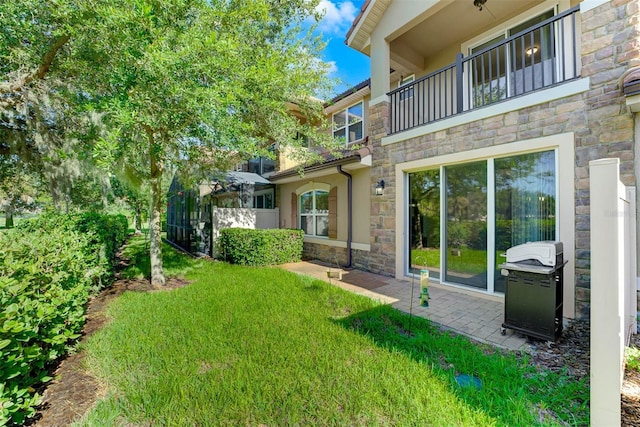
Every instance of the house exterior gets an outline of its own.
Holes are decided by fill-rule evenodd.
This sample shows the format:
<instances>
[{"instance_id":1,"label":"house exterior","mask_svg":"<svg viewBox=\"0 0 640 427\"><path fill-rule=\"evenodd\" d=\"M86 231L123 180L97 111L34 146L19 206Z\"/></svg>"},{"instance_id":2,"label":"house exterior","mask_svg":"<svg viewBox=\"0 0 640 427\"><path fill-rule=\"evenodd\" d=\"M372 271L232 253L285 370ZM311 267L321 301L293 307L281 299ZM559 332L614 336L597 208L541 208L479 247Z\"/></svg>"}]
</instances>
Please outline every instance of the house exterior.
<instances>
[{"instance_id":1,"label":"house exterior","mask_svg":"<svg viewBox=\"0 0 640 427\"><path fill-rule=\"evenodd\" d=\"M564 242L564 317L588 317L590 273L589 161L605 157L621 158L621 178L625 185L635 186L640 163L634 154L638 136L637 120L638 96L625 96L622 79L640 64L640 13L638 0L519 0L509 1L435 0L415 2L392 0L367 0L347 36L347 45L371 57L371 81L364 116L372 156L367 187L369 230L368 250L356 266L381 274L402 277L427 268L433 281L490 295L504 293L504 281L497 266L502 262L500 255L510 246L534 240L558 240ZM365 223L367 206L357 202L354 216ZM386 183L382 196L374 196L374 188L381 179Z\"/></svg>"},{"instance_id":2,"label":"house exterior","mask_svg":"<svg viewBox=\"0 0 640 427\"><path fill-rule=\"evenodd\" d=\"M282 168L268 179L277 186L277 198L280 211L280 228L301 228L305 230L304 247L304 257L321 260L336 265L367 269L370 245L369 208L371 204L370 175L372 156L371 147L368 141L368 105L370 86L368 80L337 96L325 105L325 114L332 124L331 131L334 137L344 140L344 151L338 155L324 154L324 161L303 167Z\"/></svg>"},{"instance_id":3,"label":"house exterior","mask_svg":"<svg viewBox=\"0 0 640 427\"><path fill-rule=\"evenodd\" d=\"M506 287L499 268L505 249L528 241L557 240L564 243L564 318L588 317L590 302L590 238L589 161L609 157L620 158L622 183L637 188L640 160L635 154L640 135L640 0L429 0L414 2L398 0L367 0L346 37L347 45L371 57L371 78L324 104L333 137L344 140L344 152L339 157L327 153L323 162L301 166L282 151L274 164L248 163L243 171L261 174L276 186L271 199L279 210L279 227L305 229L304 254L309 258L402 278L428 270L431 281L481 295L502 296Z\"/></svg>"}]
</instances>

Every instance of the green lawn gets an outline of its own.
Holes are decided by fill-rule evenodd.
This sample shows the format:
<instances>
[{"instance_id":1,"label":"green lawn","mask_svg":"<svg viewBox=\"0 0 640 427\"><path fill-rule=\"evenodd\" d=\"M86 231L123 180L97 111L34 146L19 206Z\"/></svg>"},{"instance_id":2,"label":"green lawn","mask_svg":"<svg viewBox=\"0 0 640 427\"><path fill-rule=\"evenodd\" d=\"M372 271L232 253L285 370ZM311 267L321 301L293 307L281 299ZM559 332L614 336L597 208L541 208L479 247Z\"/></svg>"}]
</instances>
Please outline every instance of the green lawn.
<instances>
[{"instance_id":1,"label":"green lawn","mask_svg":"<svg viewBox=\"0 0 640 427\"><path fill-rule=\"evenodd\" d=\"M260 426L317 425L361 426L392 425L396 426L557 425L552 413L571 425L588 425L588 388L563 375L535 371L525 362L485 346L476 346L463 337L438 332L427 320L415 318L410 322L408 315L322 282L274 268L249 268L181 257L165 246L166 272L184 274L193 284L173 291L149 293L125 293L109 307L110 323L90 339L86 347L88 365L110 390L81 424L91 426L123 425L212 426L221 425ZM475 375L482 383L481 388L458 386L455 374ZM133 252L145 248L137 244Z\"/></svg>"}]
</instances>

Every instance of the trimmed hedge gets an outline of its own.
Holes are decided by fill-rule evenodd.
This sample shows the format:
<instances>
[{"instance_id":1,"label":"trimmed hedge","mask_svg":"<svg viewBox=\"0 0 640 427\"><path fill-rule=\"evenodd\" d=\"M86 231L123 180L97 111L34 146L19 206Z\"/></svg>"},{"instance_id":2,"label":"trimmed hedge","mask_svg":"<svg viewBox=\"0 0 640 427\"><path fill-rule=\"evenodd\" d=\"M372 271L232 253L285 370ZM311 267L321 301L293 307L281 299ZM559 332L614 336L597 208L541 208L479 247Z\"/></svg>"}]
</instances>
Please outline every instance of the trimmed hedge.
<instances>
[{"instance_id":1,"label":"trimmed hedge","mask_svg":"<svg viewBox=\"0 0 640 427\"><path fill-rule=\"evenodd\" d=\"M301 260L303 249L303 230L299 229L253 229L229 228L220 230L220 235L218 242L220 255L225 261L236 264L258 266L276 265L291 262L296 262Z\"/></svg>"},{"instance_id":2,"label":"trimmed hedge","mask_svg":"<svg viewBox=\"0 0 640 427\"><path fill-rule=\"evenodd\" d=\"M91 214L57 216L47 215L20 223L18 227L0 234L0 425L19 425L35 414L35 407L42 398L34 389L49 380L49 372L57 359L66 354L75 339L79 337L85 318L85 308L90 294L113 282L116 250L124 243L127 231L127 217Z\"/></svg>"}]
</instances>

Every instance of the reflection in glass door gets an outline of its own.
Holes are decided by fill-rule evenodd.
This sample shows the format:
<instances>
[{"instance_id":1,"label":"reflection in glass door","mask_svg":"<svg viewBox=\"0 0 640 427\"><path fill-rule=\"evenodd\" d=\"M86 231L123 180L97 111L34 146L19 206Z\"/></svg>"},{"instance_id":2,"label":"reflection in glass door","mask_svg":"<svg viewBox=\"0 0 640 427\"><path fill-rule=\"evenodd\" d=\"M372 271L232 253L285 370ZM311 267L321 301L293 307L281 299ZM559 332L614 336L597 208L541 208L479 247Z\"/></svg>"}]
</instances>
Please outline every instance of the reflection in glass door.
<instances>
[{"instance_id":1,"label":"reflection in glass door","mask_svg":"<svg viewBox=\"0 0 640 427\"><path fill-rule=\"evenodd\" d=\"M444 167L446 186L446 207L447 217L446 226L447 246L445 267L446 271L445 280L449 282L462 284L487 290L487 161L482 161L460 165Z\"/></svg>"},{"instance_id":2,"label":"reflection in glass door","mask_svg":"<svg viewBox=\"0 0 640 427\"><path fill-rule=\"evenodd\" d=\"M409 245L410 259L409 272L419 274L421 269L427 269L431 278L440 279L440 173L438 169L413 173L409 175L409 231Z\"/></svg>"},{"instance_id":3,"label":"reflection in glass door","mask_svg":"<svg viewBox=\"0 0 640 427\"><path fill-rule=\"evenodd\" d=\"M495 160L496 224L496 261L498 265L506 260L501 255L510 247L532 241L555 240L556 223L555 219L556 203L556 194L555 151L540 152L497 159ZM500 275L496 265L495 284L495 291L504 293L505 287L504 278Z\"/></svg>"}]
</instances>

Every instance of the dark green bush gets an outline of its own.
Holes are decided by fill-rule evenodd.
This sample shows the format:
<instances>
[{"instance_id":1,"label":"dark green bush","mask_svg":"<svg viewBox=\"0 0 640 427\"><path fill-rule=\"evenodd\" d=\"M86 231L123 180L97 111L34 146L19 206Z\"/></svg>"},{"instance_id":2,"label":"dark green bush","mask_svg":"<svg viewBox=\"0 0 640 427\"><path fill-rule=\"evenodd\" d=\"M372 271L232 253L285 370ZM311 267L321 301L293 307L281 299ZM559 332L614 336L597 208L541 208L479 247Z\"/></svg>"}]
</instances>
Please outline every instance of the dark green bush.
<instances>
[{"instance_id":1,"label":"dark green bush","mask_svg":"<svg viewBox=\"0 0 640 427\"><path fill-rule=\"evenodd\" d=\"M300 261L303 249L303 231L299 229L252 229L230 228L221 230L218 244L220 255L224 260L235 264L259 266L272 265Z\"/></svg>"},{"instance_id":2,"label":"dark green bush","mask_svg":"<svg viewBox=\"0 0 640 427\"><path fill-rule=\"evenodd\" d=\"M125 215L111 215L90 212L81 214L65 215L48 214L20 223L18 228L27 232L37 232L43 230L61 229L70 233L80 233L88 239L86 245L86 252L93 255L93 260L87 268L91 268L92 284L92 290L97 291L107 286L112 282L114 274L114 264L117 251L124 242L128 231L128 223Z\"/></svg>"},{"instance_id":3,"label":"dark green bush","mask_svg":"<svg viewBox=\"0 0 640 427\"><path fill-rule=\"evenodd\" d=\"M15 229L0 234L0 425L20 425L27 418L33 416L40 399L34 388L50 379L48 374L55 361L67 352L69 347L79 335L84 324L85 306L91 291L111 283L113 277L115 253L126 237L127 223L124 217L95 214L57 216L49 215L23 222Z\"/></svg>"}]
</instances>

